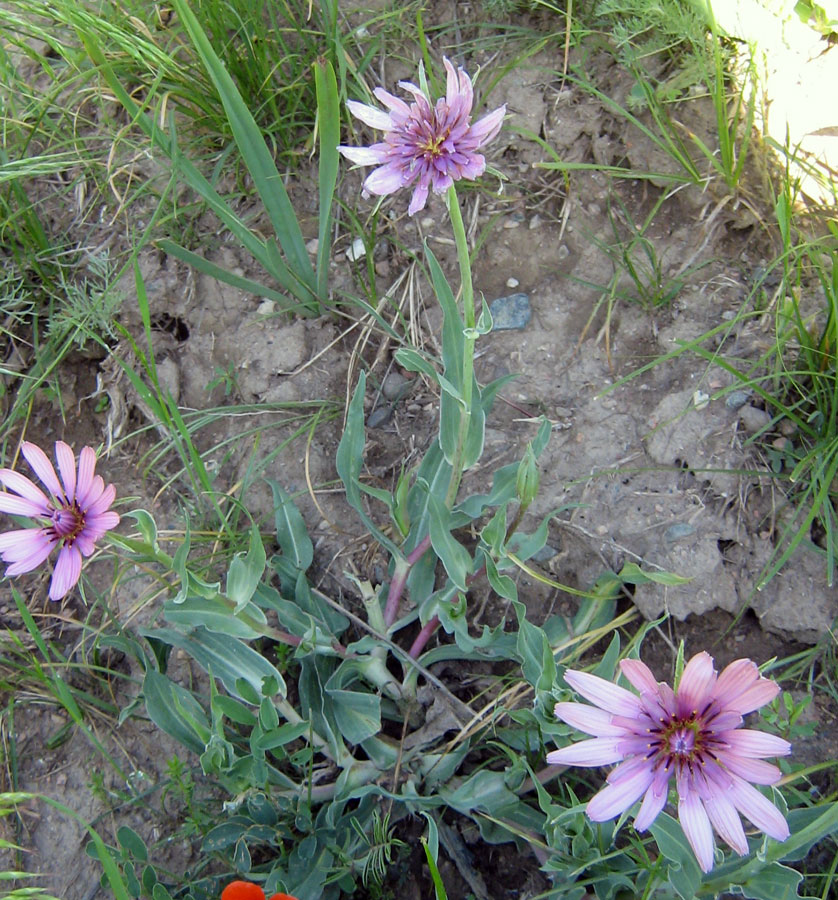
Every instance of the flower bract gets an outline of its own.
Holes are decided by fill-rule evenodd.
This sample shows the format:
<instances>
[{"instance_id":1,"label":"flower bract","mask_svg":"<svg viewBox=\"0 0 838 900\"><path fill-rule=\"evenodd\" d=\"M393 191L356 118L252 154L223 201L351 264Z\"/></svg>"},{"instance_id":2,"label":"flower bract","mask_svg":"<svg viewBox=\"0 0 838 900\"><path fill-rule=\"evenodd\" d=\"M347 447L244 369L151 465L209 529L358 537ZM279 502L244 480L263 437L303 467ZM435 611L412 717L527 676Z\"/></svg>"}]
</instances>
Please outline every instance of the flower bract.
<instances>
[{"instance_id":1,"label":"flower bract","mask_svg":"<svg viewBox=\"0 0 838 900\"><path fill-rule=\"evenodd\" d=\"M414 186L408 212L411 217L425 206L430 189L442 194L456 181L461 179L474 180L486 170L485 158L477 151L497 135L506 111L505 105L491 112L474 123L470 123L473 100L472 81L462 68L455 69L448 59L444 59L446 74L446 94L433 105L427 95L412 83L400 82L400 86L413 96L410 104L378 87L373 93L388 111L355 101L348 101L350 112L368 126L385 132L383 141L364 148L341 146L338 150L355 164L379 166L364 181L364 191L375 195L387 195L409 186Z\"/></svg>"},{"instance_id":2,"label":"flower bract","mask_svg":"<svg viewBox=\"0 0 838 900\"><path fill-rule=\"evenodd\" d=\"M619 762L607 777L607 785L588 802L587 815L595 822L614 818L643 798L633 825L641 832L651 825L666 803L670 781L674 777L681 825L703 872L712 870L715 848L713 830L736 852L745 856L749 851L740 813L761 831L781 842L790 835L783 814L752 784L771 785L780 781L781 771L764 758L788 755L792 747L787 741L766 732L742 728L743 716L771 701L779 692L778 684L762 676L751 659L736 660L717 675L711 656L702 651L687 662L676 691L666 684L657 682L649 668L637 659L622 660L620 669L639 695L592 674L570 670L564 676L567 683L595 706L563 701L555 706L557 718L594 737L547 754L548 763L595 767Z\"/></svg>"},{"instance_id":3,"label":"flower bract","mask_svg":"<svg viewBox=\"0 0 838 900\"><path fill-rule=\"evenodd\" d=\"M22 444L22 454L49 493L45 494L33 481L12 469L0 468L0 483L8 490L0 492L0 512L34 518L42 524L0 534L0 558L9 565L4 574L11 576L31 571L45 561L56 547L60 547L48 595L53 601L62 599L79 580L83 558L91 555L98 540L119 523L119 515L109 509L115 498L114 485L106 486L101 476L95 474L96 455L92 447L83 447L77 465L73 450L64 442L59 441L54 445L60 479L45 453L35 444L28 442Z\"/></svg>"},{"instance_id":4,"label":"flower bract","mask_svg":"<svg viewBox=\"0 0 838 900\"><path fill-rule=\"evenodd\" d=\"M265 893L261 887L253 883L238 880L232 882L226 886L222 892L221 900L265 900ZM296 900L296 898L284 893L278 893L273 895L268 900Z\"/></svg>"}]
</instances>

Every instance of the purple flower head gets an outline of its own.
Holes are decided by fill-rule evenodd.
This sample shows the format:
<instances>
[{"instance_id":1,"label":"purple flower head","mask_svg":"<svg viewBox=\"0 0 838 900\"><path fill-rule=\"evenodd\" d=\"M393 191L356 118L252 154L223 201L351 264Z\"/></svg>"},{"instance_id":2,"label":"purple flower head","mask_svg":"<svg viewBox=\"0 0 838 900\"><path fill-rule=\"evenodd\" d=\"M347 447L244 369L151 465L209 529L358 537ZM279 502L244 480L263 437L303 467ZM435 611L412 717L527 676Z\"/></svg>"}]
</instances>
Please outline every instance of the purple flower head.
<instances>
[{"instance_id":1,"label":"purple flower head","mask_svg":"<svg viewBox=\"0 0 838 900\"><path fill-rule=\"evenodd\" d=\"M775 806L749 782L769 786L781 780L781 770L763 759L790 754L790 743L769 733L741 728L743 716L771 701L779 692L778 684L762 676L751 659L735 660L717 676L712 659L705 651L694 656L685 667L677 691L656 680L647 665L631 658L620 663L622 673L637 690L640 696L594 675L568 669L564 680L595 706L563 701L555 706L557 718L594 737L547 754L547 763L595 767L620 762L607 778L607 785L589 801L586 812L593 821L604 821L618 816L643 796L634 824L640 832L651 825L666 803L670 778L675 777L680 823L704 873L712 870L715 847L713 829L737 854L747 855L748 846L739 812L758 829L780 842L789 836L788 824Z\"/></svg>"},{"instance_id":2,"label":"purple flower head","mask_svg":"<svg viewBox=\"0 0 838 900\"><path fill-rule=\"evenodd\" d=\"M31 571L44 562L56 546L61 546L51 581L49 596L51 600L61 600L79 580L83 556L88 557L93 553L95 542L120 522L118 514L109 510L116 496L113 484L106 487L101 476L95 474L96 455L92 447L84 447L79 455L78 467L72 450L65 442L59 441L54 446L61 480L44 452L30 441L22 443L22 452L30 466L49 492L49 497L30 479L10 469L0 468L0 483L9 490L0 492L0 512L40 519L43 525L0 533L0 558L9 565L4 574L11 576Z\"/></svg>"},{"instance_id":3,"label":"purple flower head","mask_svg":"<svg viewBox=\"0 0 838 900\"><path fill-rule=\"evenodd\" d=\"M411 216L424 208L430 187L437 193L443 193L456 181L463 178L474 180L485 171L485 157L476 151L497 135L506 111L505 105L488 114L472 125L470 121L473 99L472 81L462 68L455 69L448 59L443 59L447 75L447 94L433 105L425 93L410 82L400 82L399 86L413 95L410 105L379 87L373 93L389 112L354 101L347 101L350 112L367 125L384 132L384 141L365 148L341 146L337 149L355 164L379 166L366 179L363 186L365 192L378 195L386 195L416 183L407 213Z\"/></svg>"}]
</instances>

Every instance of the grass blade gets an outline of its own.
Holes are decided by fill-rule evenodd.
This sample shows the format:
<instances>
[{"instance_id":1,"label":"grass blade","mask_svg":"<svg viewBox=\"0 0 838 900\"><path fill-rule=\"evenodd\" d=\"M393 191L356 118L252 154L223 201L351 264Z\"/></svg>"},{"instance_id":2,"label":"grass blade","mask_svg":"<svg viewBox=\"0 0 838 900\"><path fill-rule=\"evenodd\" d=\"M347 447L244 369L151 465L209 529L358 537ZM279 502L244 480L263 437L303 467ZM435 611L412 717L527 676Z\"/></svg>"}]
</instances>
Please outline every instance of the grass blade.
<instances>
[{"instance_id":1,"label":"grass blade","mask_svg":"<svg viewBox=\"0 0 838 900\"><path fill-rule=\"evenodd\" d=\"M319 154L318 184L319 188L319 221L316 272L317 296L322 303L326 298L328 286L327 282L331 245L329 239L331 228L333 199L337 181L339 165L340 115L337 81L332 64L321 57L315 63L314 68L318 110Z\"/></svg>"},{"instance_id":2,"label":"grass blade","mask_svg":"<svg viewBox=\"0 0 838 900\"><path fill-rule=\"evenodd\" d=\"M257 125L230 76L219 59L195 15L184 0L173 0L177 11L222 100L236 142L276 232L277 238L286 256L290 270L312 293L311 303L316 306L315 294L316 288L315 277L296 215L272 156Z\"/></svg>"}]
</instances>

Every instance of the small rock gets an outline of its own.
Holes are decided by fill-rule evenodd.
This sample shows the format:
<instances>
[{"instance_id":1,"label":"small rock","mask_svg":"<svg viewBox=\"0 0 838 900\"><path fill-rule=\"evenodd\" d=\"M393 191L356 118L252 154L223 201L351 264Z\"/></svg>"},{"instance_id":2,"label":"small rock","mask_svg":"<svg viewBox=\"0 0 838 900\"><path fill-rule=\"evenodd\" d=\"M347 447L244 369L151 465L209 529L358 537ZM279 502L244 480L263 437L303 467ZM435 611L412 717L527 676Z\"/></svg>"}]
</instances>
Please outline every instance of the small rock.
<instances>
[{"instance_id":1,"label":"small rock","mask_svg":"<svg viewBox=\"0 0 838 900\"><path fill-rule=\"evenodd\" d=\"M372 428L380 428L389 422L392 415L392 408L389 404L382 406L376 407L370 414L367 419L367 427Z\"/></svg>"},{"instance_id":2,"label":"small rock","mask_svg":"<svg viewBox=\"0 0 838 900\"><path fill-rule=\"evenodd\" d=\"M261 316L270 316L275 312L276 304L274 300L264 298L257 308L257 314Z\"/></svg>"},{"instance_id":3,"label":"small rock","mask_svg":"<svg viewBox=\"0 0 838 900\"><path fill-rule=\"evenodd\" d=\"M540 563L545 563L555 558L558 553L558 549L547 544L546 544L530 558L535 562Z\"/></svg>"},{"instance_id":4,"label":"small rock","mask_svg":"<svg viewBox=\"0 0 838 900\"><path fill-rule=\"evenodd\" d=\"M509 277L506 282L506 287L512 289L518 287L520 283L518 279L514 277Z\"/></svg>"},{"instance_id":5,"label":"small rock","mask_svg":"<svg viewBox=\"0 0 838 900\"><path fill-rule=\"evenodd\" d=\"M433 217L426 217L421 220L421 227L424 229L429 229L433 227L435 223Z\"/></svg>"},{"instance_id":6,"label":"small rock","mask_svg":"<svg viewBox=\"0 0 838 900\"><path fill-rule=\"evenodd\" d=\"M319 247L319 239L313 238L308 241L305 246L308 253L313 256L317 254Z\"/></svg>"},{"instance_id":7,"label":"small rock","mask_svg":"<svg viewBox=\"0 0 838 900\"><path fill-rule=\"evenodd\" d=\"M739 418L745 430L751 434L755 434L767 427L771 420L770 414L749 404L742 407L739 411Z\"/></svg>"},{"instance_id":8,"label":"small rock","mask_svg":"<svg viewBox=\"0 0 838 900\"><path fill-rule=\"evenodd\" d=\"M566 259L570 254L570 250L565 244L561 244L557 251L557 256L560 261Z\"/></svg>"},{"instance_id":9,"label":"small rock","mask_svg":"<svg viewBox=\"0 0 838 900\"><path fill-rule=\"evenodd\" d=\"M523 330L528 324L531 318L531 309L528 294L520 292L495 299L490 305L494 331L505 330Z\"/></svg>"},{"instance_id":10,"label":"small rock","mask_svg":"<svg viewBox=\"0 0 838 900\"><path fill-rule=\"evenodd\" d=\"M671 543L693 534L696 530L694 526L688 523L676 523L667 528L664 534L664 538L666 542Z\"/></svg>"},{"instance_id":11,"label":"small rock","mask_svg":"<svg viewBox=\"0 0 838 900\"><path fill-rule=\"evenodd\" d=\"M530 230L534 230L540 226L542 222L541 218L538 214L534 214L530 220L528 226Z\"/></svg>"},{"instance_id":12,"label":"small rock","mask_svg":"<svg viewBox=\"0 0 838 900\"><path fill-rule=\"evenodd\" d=\"M789 419L783 419L779 425L779 432L786 437L791 437L797 432L797 427L793 421Z\"/></svg>"},{"instance_id":13,"label":"small rock","mask_svg":"<svg viewBox=\"0 0 838 900\"><path fill-rule=\"evenodd\" d=\"M397 371L393 371L387 375L382 384L382 393L386 399L393 401L400 399L406 392L412 384L412 380L406 377Z\"/></svg>"},{"instance_id":14,"label":"small rock","mask_svg":"<svg viewBox=\"0 0 838 900\"><path fill-rule=\"evenodd\" d=\"M388 260L384 259L375 262L375 271L379 276L384 277L388 276L390 272L390 265Z\"/></svg>"},{"instance_id":15,"label":"small rock","mask_svg":"<svg viewBox=\"0 0 838 900\"><path fill-rule=\"evenodd\" d=\"M157 376L160 389L164 396L169 395L177 403L180 397L180 388L181 384L180 371L176 362L171 357L166 357L157 363Z\"/></svg>"},{"instance_id":16,"label":"small rock","mask_svg":"<svg viewBox=\"0 0 838 900\"><path fill-rule=\"evenodd\" d=\"M350 261L356 261L362 258L366 255L366 248L362 239L360 238L355 238L346 252L346 258Z\"/></svg>"},{"instance_id":17,"label":"small rock","mask_svg":"<svg viewBox=\"0 0 838 900\"><path fill-rule=\"evenodd\" d=\"M708 406L710 398L708 394L700 390L696 390L692 395L693 404L696 410L703 410Z\"/></svg>"},{"instance_id":18,"label":"small rock","mask_svg":"<svg viewBox=\"0 0 838 900\"><path fill-rule=\"evenodd\" d=\"M725 406L731 410L737 410L744 406L750 399L750 395L747 391L741 390L734 390L728 394L725 400Z\"/></svg>"}]
</instances>

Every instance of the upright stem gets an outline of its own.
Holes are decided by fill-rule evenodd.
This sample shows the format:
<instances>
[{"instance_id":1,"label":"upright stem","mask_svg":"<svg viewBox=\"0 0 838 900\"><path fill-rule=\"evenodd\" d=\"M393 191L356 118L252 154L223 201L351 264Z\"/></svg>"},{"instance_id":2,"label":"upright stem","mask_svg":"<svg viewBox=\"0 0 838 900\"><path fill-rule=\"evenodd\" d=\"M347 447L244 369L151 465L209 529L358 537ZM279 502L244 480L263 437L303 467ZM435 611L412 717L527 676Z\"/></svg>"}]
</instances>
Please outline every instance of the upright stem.
<instances>
[{"instance_id":1,"label":"upright stem","mask_svg":"<svg viewBox=\"0 0 838 900\"><path fill-rule=\"evenodd\" d=\"M459 432L446 499L446 505L451 507L455 501L463 471L463 457L470 424L473 395L474 352L477 334L470 255L465 228L454 184L448 190L446 199L457 251L460 273L463 308L464 332L464 343L462 381L462 392L464 404L461 410Z\"/></svg>"}]
</instances>

